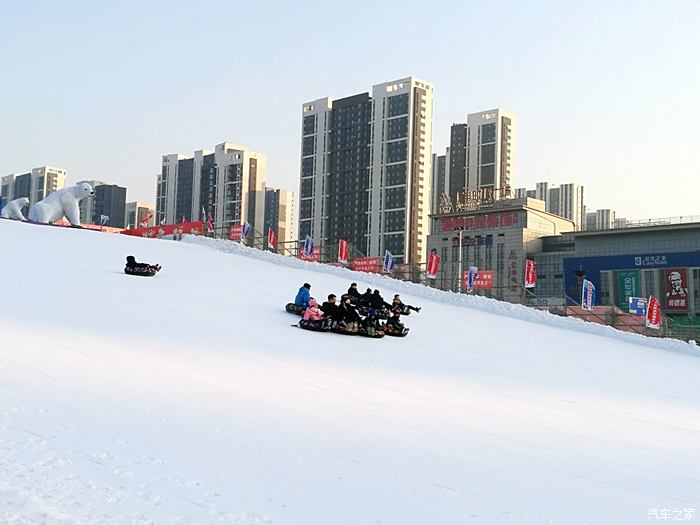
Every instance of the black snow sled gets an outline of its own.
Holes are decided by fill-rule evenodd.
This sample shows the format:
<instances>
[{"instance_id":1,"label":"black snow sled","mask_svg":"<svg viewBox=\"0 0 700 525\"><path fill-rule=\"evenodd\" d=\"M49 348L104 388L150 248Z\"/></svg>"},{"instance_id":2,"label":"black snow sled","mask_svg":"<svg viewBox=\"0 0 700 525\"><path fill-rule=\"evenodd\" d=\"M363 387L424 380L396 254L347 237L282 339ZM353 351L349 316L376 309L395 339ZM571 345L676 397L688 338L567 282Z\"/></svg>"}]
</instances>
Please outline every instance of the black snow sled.
<instances>
[{"instance_id":1,"label":"black snow sled","mask_svg":"<svg viewBox=\"0 0 700 525\"><path fill-rule=\"evenodd\" d=\"M291 313L302 316L305 310L303 306L300 306L293 303L289 303L285 306L285 310L290 313Z\"/></svg>"},{"instance_id":2,"label":"black snow sled","mask_svg":"<svg viewBox=\"0 0 700 525\"><path fill-rule=\"evenodd\" d=\"M299 323L299 327L307 330L321 332L327 332L331 330L330 326L327 322L323 321L310 321L301 320Z\"/></svg>"},{"instance_id":3,"label":"black snow sled","mask_svg":"<svg viewBox=\"0 0 700 525\"><path fill-rule=\"evenodd\" d=\"M124 272L129 275L142 276L147 276L151 277L156 275L157 271L156 269L151 267L147 268L129 267L125 267Z\"/></svg>"},{"instance_id":4,"label":"black snow sled","mask_svg":"<svg viewBox=\"0 0 700 525\"><path fill-rule=\"evenodd\" d=\"M397 337L405 337L409 333L409 328L403 328L403 330L399 330L395 328L390 325L384 325L383 329L386 336L390 336Z\"/></svg>"},{"instance_id":5,"label":"black snow sled","mask_svg":"<svg viewBox=\"0 0 700 525\"><path fill-rule=\"evenodd\" d=\"M367 328L360 326L357 333L362 336L372 338L382 338L385 334L383 330L379 329L379 330L373 327L367 327Z\"/></svg>"},{"instance_id":6,"label":"black snow sled","mask_svg":"<svg viewBox=\"0 0 700 525\"><path fill-rule=\"evenodd\" d=\"M357 335L359 331L359 323L352 322L347 324L343 323L334 323L331 330L334 333L345 335Z\"/></svg>"}]
</instances>

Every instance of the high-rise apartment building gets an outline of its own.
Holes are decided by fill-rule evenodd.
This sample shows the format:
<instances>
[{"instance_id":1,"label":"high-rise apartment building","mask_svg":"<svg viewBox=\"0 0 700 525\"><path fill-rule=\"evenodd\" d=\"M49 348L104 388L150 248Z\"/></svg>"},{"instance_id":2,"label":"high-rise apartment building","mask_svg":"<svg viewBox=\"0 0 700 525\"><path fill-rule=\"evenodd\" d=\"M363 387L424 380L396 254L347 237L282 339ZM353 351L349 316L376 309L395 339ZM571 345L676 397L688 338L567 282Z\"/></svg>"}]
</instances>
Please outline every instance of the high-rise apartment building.
<instances>
[{"instance_id":1,"label":"high-rise apartment building","mask_svg":"<svg viewBox=\"0 0 700 525\"><path fill-rule=\"evenodd\" d=\"M180 154L163 155L161 173L157 176L156 223L172 223L202 219L202 209L214 218L214 227L221 228L248 222L252 228L251 236L263 235L264 220L266 160L264 155L250 151L247 147L229 143L222 143L215 146L215 151L197 150L191 158Z\"/></svg>"},{"instance_id":2,"label":"high-rise apartment building","mask_svg":"<svg viewBox=\"0 0 700 525\"><path fill-rule=\"evenodd\" d=\"M265 222L264 233L266 236L269 227L277 234L277 246L279 247L296 239L294 235L294 216L293 211L294 197L294 193L285 189L265 188ZM267 245L267 239L264 244ZM293 248L289 246L290 251Z\"/></svg>"},{"instance_id":3,"label":"high-rise apartment building","mask_svg":"<svg viewBox=\"0 0 700 525\"><path fill-rule=\"evenodd\" d=\"M103 216L108 217L107 221L105 225L117 228L125 228L126 188L117 185L109 184L103 184L94 188L95 192L94 199L94 206L92 212L92 224L101 224L101 219Z\"/></svg>"},{"instance_id":4,"label":"high-rise apartment building","mask_svg":"<svg viewBox=\"0 0 700 525\"><path fill-rule=\"evenodd\" d=\"M23 197L29 198L30 206L42 200L51 193L65 187L66 179L66 170L48 166L41 166L43 167L33 168L31 172L23 174L13 174L5 176L0 179L0 194L6 202Z\"/></svg>"},{"instance_id":5,"label":"high-rise apartment building","mask_svg":"<svg viewBox=\"0 0 700 525\"><path fill-rule=\"evenodd\" d=\"M141 224L145 222L147 226L154 226L155 222L155 210L153 204L149 203L136 202L126 202L125 211L125 219L124 217L125 228L134 229L141 227Z\"/></svg>"},{"instance_id":6,"label":"high-rise apartment building","mask_svg":"<svg viewBox=\"0 0 700 525\"><path fill-rule=\"evenodd\" d=\"M446 197L449 202L449 175L450 153L450 148L448 147L444 155L433 154L431 164L431 172L432 170L431 181L432 196L431 203L431 213L435 214L440 212L441 207L446 203L443 202Z\"/></svg>"},{"instance_id":7,"label":"high-rise apartment building","mask_svg":"<svg viewBox=\"0 0 700 525\"><path fill-rule=\"evenodd\" d=\"M453 124L451 130L450 196L457 205L460 194L469 193L469 203L462 201L462 205L472 204L477 206L481 200L494 200L512 197L512 187L514 179L514 137L515 119L512 113L497 108L467 115L467 124Z\"/></svg>"},{"instance_id":8,"label":"high-rise apartment building","mask_svg":"<svg viewBox=\"0 0 700 525\"><path fill-rule=\"evenodd\" d=\"M372 94L364 93L340 99L322 98L302 105L302 129L299 220L299 237L312 236L317 244L335 246L340 238L347 240L356 252L368 256L382 256L387 249L394 255L397 263L420 263L426 260L426 245L431 207L431 176L433 87L428 83L412 77L373 86Z\"/></svg>"}]
</instances>

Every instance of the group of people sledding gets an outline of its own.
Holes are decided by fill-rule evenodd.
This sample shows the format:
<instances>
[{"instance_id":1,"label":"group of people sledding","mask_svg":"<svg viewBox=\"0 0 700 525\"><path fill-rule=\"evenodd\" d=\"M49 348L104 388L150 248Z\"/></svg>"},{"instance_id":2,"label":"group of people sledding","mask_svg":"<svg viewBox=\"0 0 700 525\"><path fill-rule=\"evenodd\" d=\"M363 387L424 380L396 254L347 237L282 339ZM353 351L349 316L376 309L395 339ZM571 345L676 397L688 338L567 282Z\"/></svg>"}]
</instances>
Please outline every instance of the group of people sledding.
<instances>
[{"instance_id":1,"label":"group of people sledding","mask_svg":"<svg viewBox=\"0 0 700 525\"><path fill-rule=\"evenodd\" d=\"M387 303L382 297L379 291L368 288L364 294L360 294L356 283L352 283L346 294L342 295L338 304L336 294L329 294L326 301L319 306L318 301L310 295L311 284L305 283L299 290L294 302L287 305L287 311L302 315L303 319L299 322L299 326L306 329L318 331L331 331L352 335L356 334L372 337L383 337L384 335L405 336L409 331L400 320L400 315L408 315L411 310L419 312L421 308L402 303L399 293L394 296L392 303ZM380 323L383 318L385 323Z\"/></svg>"}]
</instances>

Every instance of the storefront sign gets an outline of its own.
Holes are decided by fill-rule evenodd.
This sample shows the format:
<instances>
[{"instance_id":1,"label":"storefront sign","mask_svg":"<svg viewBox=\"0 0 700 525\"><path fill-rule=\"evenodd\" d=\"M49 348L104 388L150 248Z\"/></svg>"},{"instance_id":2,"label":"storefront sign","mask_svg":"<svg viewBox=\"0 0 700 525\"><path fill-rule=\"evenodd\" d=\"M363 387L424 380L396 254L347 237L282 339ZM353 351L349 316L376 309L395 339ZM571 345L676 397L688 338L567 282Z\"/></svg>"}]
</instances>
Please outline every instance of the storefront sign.
<instances>
[{"instance_id":1,"label":"storefront sign","mask_svg":"<svg viewBox=\"0 0 700 525\"><path fill-rule=\"evenodd\" d=\"M629 297L635 297L641 293L640 280L639 271L621 271L618 275L618 306L623 310L629 307Z\"/></svg>"}]
</instances>

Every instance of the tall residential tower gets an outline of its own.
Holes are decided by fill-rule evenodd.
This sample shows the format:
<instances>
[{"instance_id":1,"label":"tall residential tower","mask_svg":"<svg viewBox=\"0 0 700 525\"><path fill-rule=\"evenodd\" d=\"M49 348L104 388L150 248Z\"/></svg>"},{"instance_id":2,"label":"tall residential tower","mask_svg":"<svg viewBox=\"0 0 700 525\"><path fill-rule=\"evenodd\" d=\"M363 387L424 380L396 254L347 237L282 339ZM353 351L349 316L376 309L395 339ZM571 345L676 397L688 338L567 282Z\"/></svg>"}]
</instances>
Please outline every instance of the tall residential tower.
<instances>
[{"instance_id":1,"label":"tall residential tower","mask_svg":"<svg viewBox=\"0 0 700 525\"><path fill-rule=\"evenodd\" d=\"M372 93L363 93L340 99L324 98L302 104L302 130L299 221L299 237L312 236L317 244L335 246L339 239L349 240L354 252L367 256L382 256L387 249L394 255L397 263L421 264L426 258L426 239L429 227L431 170L433 86L413 77L402 79L373 86Z\"/></svg>"}]
</instances>

